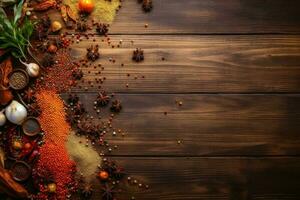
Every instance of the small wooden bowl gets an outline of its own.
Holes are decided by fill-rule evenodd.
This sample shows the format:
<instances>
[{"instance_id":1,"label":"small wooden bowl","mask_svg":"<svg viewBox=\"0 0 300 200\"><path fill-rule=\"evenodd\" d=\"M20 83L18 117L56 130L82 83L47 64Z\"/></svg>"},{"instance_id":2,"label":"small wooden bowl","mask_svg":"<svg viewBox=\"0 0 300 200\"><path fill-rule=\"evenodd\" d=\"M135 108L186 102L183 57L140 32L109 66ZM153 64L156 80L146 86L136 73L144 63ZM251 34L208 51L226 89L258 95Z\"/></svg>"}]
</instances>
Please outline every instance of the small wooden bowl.
<instances>
[{"instance_id":1,"label":"small wooden bowl","mask_svg":"<svg viewBox=\"0 0 300 200\"><path fill-rule=\"evenodd\" d=\"M13 179L19 182L22 182L27 180L31 175L32 170L30 166L25 162L21 161L16 161L12 166L10 170L11 170L12 175Z\"/></svg>"},{"instance_id":2,"label":"small wooden bowl","mask_svg":"<svg viewBox=\"0 0 300 200\"><path fill-rule=\"evenodd\" d=\"M9 85L12 89L17 90L21 90L25 88L28 85L29 81L29 77L26 71L21 69L15 69L9 76Z\"/></svg>"},{"instance_id":3,"label":"small wooden bowl","mask_svg":"<svg viewBox=\"0 0 300 200\"><path fill-rule=\"evenodd\" d=\"M26 118L22 124L22 129L24 134L28 136L35 136L41 132L41 127L39 122L36 118L32 117L27 117L29 118Z\"/></svg>"}]
</instances>

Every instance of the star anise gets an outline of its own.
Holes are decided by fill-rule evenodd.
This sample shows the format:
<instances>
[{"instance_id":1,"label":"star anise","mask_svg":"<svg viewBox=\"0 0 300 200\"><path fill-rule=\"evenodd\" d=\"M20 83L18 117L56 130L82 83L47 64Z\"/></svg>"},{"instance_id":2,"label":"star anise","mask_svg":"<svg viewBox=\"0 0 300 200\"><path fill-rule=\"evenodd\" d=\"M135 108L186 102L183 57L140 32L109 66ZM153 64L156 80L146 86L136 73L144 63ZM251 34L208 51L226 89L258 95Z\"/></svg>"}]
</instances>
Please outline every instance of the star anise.
<instances>
[{"instance_id":1,"label":"star anise","mask_svg":"<svg viewBox=\"0 0 300 200\"><path fill-rule=\"evenodd\" d=\"M77 123L79 119L79 117L75 116L73 113L68 110L66 114L67 116L67 123L68 121L71 126L75 126Z\"/></svg>"},{"instance_id":2,"label":"star anise","mask_svg":"<svg viewBox=\"0 0 300 200\"><path fill-rule=\"evenodd\" d=\"M90 199L93 193L93 189L91 184L84 183L84 185L83 183L79 190L80 192L81 199Z\"/></svg>"},{"instance_id":3,"label":"star anise","mask_svg":"<svg viewBox=\"0 0 300 200\"><path fill-rule=\"evenodd\" d=\"M110 175L112 177L117 180L121 180L124 176L125 175L124 170L124 169L118 166L117 165L114 161L107 161L103 163L102 168L103 170L108 172Z\"/></svg>"},{"instance_id":4,"label":"star anise","mask_svg":"<svg viewBox=\"0 0 300 200\"><path fill-rule=\"evenodd\" d=\"M63 43L61 38L56 38L52 40L51 43L59 48L63 47Z\"/></svg>"},{"instance_id":5,"label":"star anise","mask_svg":"<svg viewBox=\"0 0 300 200\"><path fill-rule=\"evenodd\" d=\"M46 53L42 59L42 62L41 62L44 67L48 67L52 66L55 62L54 60L54 56L48 53Z\"/></svg>"},{"instance_id":6,"label":"star anise","mask_svg":"<svg viewBox=\"0 0 300 200\"><path fill-rule=\"evenodd\" d=\"M80 122L76 124L77 132L82 135L88 136L92 141L96 141L97 140L103 135L102 133L104 129L102 128L103 124L96 124L91 121L91 119L82 117L80 120Z\"/></svg>"},{"instance_id":7,"label":"star anise","mask_svg":"<svg viewBox=\"0 0 300 200\"><path fill-rule=\"evenodd\" d=\"M153 7L152 0L143 0L142 3L142 7L145 12L150 12L151 11Z\"/></svg>"},{"instance_id":8,"label":"star anise","mask_svg":"<svg viewBox=\"0 0 300 200\"><path fill-rule=\"evenodd\" d=\"M42 52L46 52L48 50L49 42L48 40L45 40L43 41L37 45L37 48Z\"/></svg>"},{"instance_id":9,"label":"star anise","mask_svg":"<svg viewBox=\"0 0 300 200\"><path fill-rule=\"evenodd\" d=\"M79 80L83 77L83 73L81 69L76 68L76 69L73 70L72 75L74 79Z\"/></svg>"},{"instance_id":10,"label":"star anise","mask_svg":"<svg viewBox=\"0 0 300 200\"><path fill-rule=\"evenodd\" d=\"M97 106L105 106L109 103L110 99L110 98L106 93L105 91L101 91L103 92L99 92L96 100Z\"/></svg>"},{"instance_id":11,"label":"star anise","mask_svg":"<svg viewBox=\"0 0 300 200\"><path fill-rule=\"evenodd\" d=\"M70 105L74 105L78 103L79 99L79 97L75 94L70 94L67 100L67 101Z\"/></svg>"},{"instance_id":12,"label":"star anise","mask_svg":"<svg viewBox=\"0 0 300 200\"><path fill-rule=\"evenodd\" d=\"M89 130L89 125L85 122L81 122L77 124L78 133L79 133L83 135L87 135L87 134Z\"/></svg>"},{"instance_id":13,"label":"star anise","mask_svg":"<svg viewBox=\"0 0 300 200\"><path fill-rule=\"evenodd\" d=\"M77 115L81 115L85 113L85 109L82 103L80 102L79 102L73 107L74 110L74 114Z\"/></svg>"},{"instance_id":14,"label":"star anise","mask_svg":"<svg viewBox=\"0 0 300 200\"><path fill-rule=\"evenodd\" d=\"M30 116L37 117L41 114L41 110L38 104L37 103L33 103L29 105L28 106L28 112Z\"/></svg>"},{"instance_id":15,"label":"star anise","mask_svg":"<svg viewBox=\"0 0 300 200\"><path fill-rule=\"evenodd\" d=\"M120 167L116 167L115 171L112 173L112 177L113 177L117 180L121 180L125 175L124 169Z\"/></svg>"},{"instance_id":16,"label":"star anise","mask_svg":"<svg viewBox=\"0 0 300 200\"><path fill-rule=\"evenodd\" d=\"M78 23L77 21L77 26L76 30L82 32L83 32L87 31L88 27L86 23L87 22L80 21Z\"/></svg>"},{"instance_id":17,"label":"star anise","mask_svg":"<svg viewBox=\"0 0 300 200\"><path fill-rule=\"evenodd\" d=\"M30 103L34 101L36 100L34 99L36 99L34 95L35 95L34 89L33 91L30 87L29 89L27 89L24 93L23 100L24 100L28 103Z\"/></svg>"},{"instance_id":18,"label":"star anise","mask_svg":"<svg viewBox=\"0 0 300 200\"><path fill-rule=\"evenodd\" d=\"M137 62L143 61L144 59L144 54L143 50L142 50L139 48L137 48L137 49L133 51L133 54L132 59Z\"/></svg>"},{"instance_id":19,"label":"star anise","mask_svg":"<svg viewBox=\"0 0 300 200\"><path fill-rule=\"evenodd\" d=\"M48 34L49 31L48 31L51 25L51 21L49 17L49 16L45 15L47 16L41 18L39 22L39 23L36 24L34 31L35 35L37 36L40 41L46 38L47 38Z\"/></svg>"},{"instance_id":20,"label":"star anise","mask_svg":"<svg viewBox=\"0 0 300 200\"><path fill-rule=\"evenodd\" d=\"M108 26L110 25L102 23L98 23L96 29L97 33L100 35L106 35L108 31Z\"/></svg>"},{"instance_id":21,"label":"star anise","mask_svg":"<svg viewBox=\"0 0 300 200\"><path fill-rule=\"evenodd\" d=\"M114 189L114 187L109 185L110 184L105 183L103 187L101 188L102 194L102 199L107 200L112 200L114 199L114 195L116 192Z\"/></svg>"},{"instance_id":22,"label":"star anise","mask_svg":"<svg viewBox=\"0 0 300 200\"><path fill-rule=\"evenodd\" d=\"M43 17L42 17L40 21L40 24L43 28L48 30L50 28L51 24L51 20L49 16L47 15Z\"/></svg>"},{"instance_id":23,"label":"star anise","mask_svg":"<svg viewBox=\"0 0 300 200\"><path fill-rule=\"evenodd\" d=\"M122 108L121 101L119 100L114 100L112 103L110 110L113 112L120 112Z\"/></svg>"},{"instance_id":24,"label":"star anise","mask_svg":"<svg viewBox=\"0 0 300 200\"><path fill-rule=\"evenodd\" d=\"M93 61L97 60L100 56L99 50L99 46L98 45L94 46L92 45L91 47L87 49L87 58L92 61Z\"/></svg>"},{"instance_id":25,"label":"star anise","mask_svg":"<svg viewBox=\"0 0 300 200\"><path fill-rule=\"evenodd\" d=\"M69 20L68 20L66 23L66 28L69 29L73 29L73 24L74 26L73 21Z\"/></svg>"}]
</instances>

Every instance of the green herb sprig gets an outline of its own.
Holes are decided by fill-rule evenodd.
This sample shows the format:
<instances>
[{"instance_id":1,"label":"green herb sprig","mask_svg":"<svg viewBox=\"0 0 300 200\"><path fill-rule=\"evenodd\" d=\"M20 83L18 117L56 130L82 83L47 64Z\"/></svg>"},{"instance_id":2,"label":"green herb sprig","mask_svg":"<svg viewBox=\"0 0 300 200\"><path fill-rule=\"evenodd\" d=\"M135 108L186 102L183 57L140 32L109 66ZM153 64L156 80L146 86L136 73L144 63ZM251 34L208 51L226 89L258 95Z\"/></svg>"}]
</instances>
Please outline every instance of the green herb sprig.
<instances>
[{"instance_id":1,"label":"green herb sprig","mask_svg":"<svg viewBox=\"0 0 300 200\"><path fill-rule=\"evenodd\" d=\"M26 60L26 50L29 44L30 45L31 45L29 39L33 32L34 28L34 24L29 20L25 17L25 18L22 23L19 23L20 19L21 19L22 13L23 0L21 0L18 5L14 5L14 15L12 19L9 19L3 9L0 9L0 49L4 49L9 51L14 57L19 58L25 58Z\"/></svg>"}]
</instances>

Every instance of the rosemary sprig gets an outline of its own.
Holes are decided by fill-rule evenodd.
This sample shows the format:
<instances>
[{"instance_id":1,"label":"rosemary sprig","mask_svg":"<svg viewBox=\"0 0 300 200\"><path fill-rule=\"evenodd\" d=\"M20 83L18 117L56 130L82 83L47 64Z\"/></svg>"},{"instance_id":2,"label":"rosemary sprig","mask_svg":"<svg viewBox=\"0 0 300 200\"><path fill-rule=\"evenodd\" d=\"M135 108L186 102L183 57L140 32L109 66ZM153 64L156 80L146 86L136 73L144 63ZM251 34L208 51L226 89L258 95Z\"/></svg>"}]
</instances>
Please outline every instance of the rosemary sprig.
<instances>
[{"instance_id":1,"label":"rosemary sprig","mask_svg":"<svg viewBox=\"0 0 300 200\"><path fill-rule=\"evenodd\" d=\"M12 55L13 56L17 58L25 58L26 60L26 52L27 46L31 44L30 43L29 39L33 32L34 28L34 26L32 22L26 18L24 20L22 23L19 22L21 17L22 13L23 0L21 0L18 5L14 5L14 14L13 19L9 19L3 9L0 9L0 49L4 49L9 51Z\"/></svg>"}]
</instances>

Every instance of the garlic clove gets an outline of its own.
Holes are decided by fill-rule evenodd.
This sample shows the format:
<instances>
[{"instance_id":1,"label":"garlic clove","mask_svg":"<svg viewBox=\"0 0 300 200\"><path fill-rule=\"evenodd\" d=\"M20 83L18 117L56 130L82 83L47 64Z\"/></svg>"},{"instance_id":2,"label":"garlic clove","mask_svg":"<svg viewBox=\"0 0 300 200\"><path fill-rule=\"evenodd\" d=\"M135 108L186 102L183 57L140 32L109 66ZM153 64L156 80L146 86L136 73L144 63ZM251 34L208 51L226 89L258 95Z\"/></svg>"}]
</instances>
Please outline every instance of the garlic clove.
<instances>
[{"instance_id":1,"label":"garlic clove","mask_svg":"<svg viewBox=\"0 0 300 200\"><path fill-rule=\"evenodd\" d=\"M0 114L0 126L2 126L6 123L6 119L5 115L3 111L1 111Z\"/></svg>"},{"instance_id":2,"label":"garlic clove","mask_svg":"<svg viewBox=\"0 0 300 200\"><path fill-rule=\"evenodd\" d=\"M35 63L30 63L26 65L26 70L29 76L32 77L37 77L39 75L40 69L39 65L38 65Z\"/></svg>"},{"instance_id":3,"label":"garlic clove","mask_svg":"<svg viewBox=\"0 0 300 200\"><path fill-rule=\"evenodd\" d=\"M20 103L14 100L6 107L5 112L6 118L12 123L16 124L21 125L24 120L26 119L27 115L27 111L25 107Z\"/></svg>"}]
</instances>

